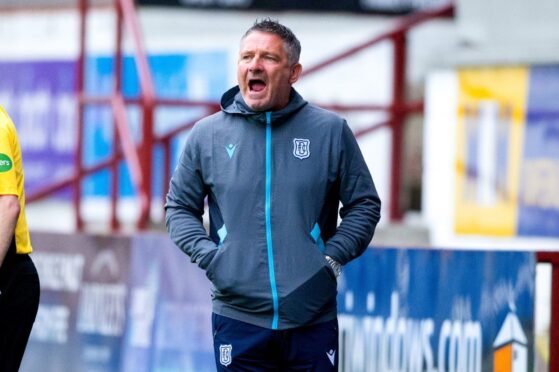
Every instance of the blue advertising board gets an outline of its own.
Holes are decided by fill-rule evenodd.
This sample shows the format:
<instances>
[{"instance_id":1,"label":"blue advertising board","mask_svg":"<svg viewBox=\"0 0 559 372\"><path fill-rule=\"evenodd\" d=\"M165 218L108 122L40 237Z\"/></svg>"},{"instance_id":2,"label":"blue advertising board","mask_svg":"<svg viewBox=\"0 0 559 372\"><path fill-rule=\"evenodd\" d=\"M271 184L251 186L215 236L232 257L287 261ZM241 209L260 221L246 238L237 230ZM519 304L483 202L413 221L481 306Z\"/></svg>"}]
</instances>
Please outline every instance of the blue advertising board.
<instances>
[{"instance_id":1,"label":"blue advertising board","mask_svg":"<svg viewBox=\"0 0 559 372\"><path fill-rule=\"evenodd\" d=\"M347 266L339 284L340 331L343 348L340 352L342 371L491 371L496 361L494 354L519 338L526 356L521 371L531 370L533 356L534 262L533 253L438 250L424 249L368 249L363 256ZM521 326L515 335L508 335L502 329L511 321Z\"/></svg>"},{"instance_id":2,"label":"blue advertising board","mask_svg":"<svg viewBox=\"0 0 559 372\"><path fill-rule=\"evenodd\" d=\"M533 369L534 260L534 253L524 252L370 248L359 258L346 266L338 282L338 298L340 341L340 370L345 372L388 371L461 371L475 372L495 370L510 371L512 350L516 356L514 371L529 371ZM162 233L140 234L134 237L106 237L36 233L31 236L36 243L34 257L41 279L42 293L39 312L24 359L21 371L43 371L170 372L202 372L215 370L211 330L211 308L210 285L203 272Z\"/></svg>"},{"instance_id":3,"label":"blue advertising board","mask_svg":"<svg viewBox=\"0 0 559 372\"><path fill-rule=\"evenodd\" d=\"M26 177L26 192L31 192L73 174L76 137L76 71L77 65L76 61L61 60L57 61L34 61L0 62L0 101L14 122L19 134ZM208 51L196 53L148 55L157 97L176 99L217 100L228 87L227 51ZM113 129L111 112L108 107L93 105L85 109L84 144L83 153L85 165L96 164L112 153ZM85 84L87 93L96 96L109 96L113 89L113 58L105 56L89 56L86 62ZM180 125L204 115L206 111L196 108L158 107L155 111L155 132L162 134ZM122 86L125 97L134 98L139 94L139 81L135 61L130 55L123 58L123 77ZM84 180L83 191L86 196L108 196L110 184L108 171L102 171ZM138 107L130 106L127 111L131 131L139 143L141 114ZM125 165L120 167L120 195L126 197L135 194ZM154 195L161 195L163 171L159 166L153 176ZM172 144L172 160L177 159L181 147L176 139ZM160 164L162 157L161 149L155 149L154 164Z\"/></svg>"},{"instance_id":4,"label":"blue advertising board","mask_svg":"<svg viewBox=\"0 0 559 372\"><path fill-rule=\"evenodd\" d=\"M520 179L521 197L519 201L518 234L522 236L537 236L556 237L559 233L559 172L559 113L557 96L559 98L559 66L554 65L535 66L530 69L530 87L528 91L525 136L523 152L522 175Z\"/></svg>"},{"instance_id":5,"label":"blue advertising board","mask_svg":"<svg viewBox=\"0 0 559 372\"><path fill-rule=\"evenodd\" d=\"M226 65L228 61L226 52L211 52L183 54L150 55L148 59L151 68L156 97L172 99L189 99L218 101L227 88L228 80ZM85 120L84 137L94 140L85 142L84 159L85 164L94 164L112 154L113 127L110 108L106 107L92 106L85 111ZM113 88L113 59L105 56L89 57L87 62L86 75L86 90L94 96L109 95ZM178 126L208 114L202 108L158 107L155 111L154 129L156 133L163 134ZM126 56L123 62L123 76L122 87L124 96L129 98L138 97L141 89L135 62L131 56ZM89 179L84 185L85 195L108 196L110 188L110 175L108 171L103 171ZM131 107L127 110L133 136L139 143L141 114L138 107ZM126 167L122 166L120 170L120 195L125 197L134 195L133 187ZM155 166L153 195L162 195L162 168ZM172 160L176 160L181 149L180 144L175 140L172 144ZM163 153L156 147L153 157L154 164L162 164ZM174 169L175 164L171 163L170 168Z\"/></svg>"},{"instance_id":6,"label":"blue advertising board","mask_svg":"<svg viewBox=\"0 0 559 372\"><path fill-rule=\"evenodd\" d=\"M73 173L73 165L75 146L75 114L76 110L75 97L75 87L76 63L72 61L36 61L32 62L0 62L0 102L12 119L18 131L25 171L26 191L32 190L50 184L54 180L66 177Z\"/></svg>"},{"instance_id":7,"label":"blue advertising board","mask_svg":"<svg viewBox=\"0 0 559 372\"><path fill-rule=\"evenodd\" d=\"M144 235L133 238L132 242L133 252L131 266L130 289L131 299L126 330L122 340L123 356L121 367L114 371L131 372L176 372L185 371L208 372L215 371L211 326L211 308L210 285L203 272L190 262L189 258L170 241L159 234Z\"/></svg>"},{"instance_id":8,"label":"blue advertising board","mask_svg":"<svg viewBox=\"0 0 559 372\"><path fill-rule=\"evenodd\" d=\"M80 234L71 235L42 233L32 235L35 249L32 258L39 274L41 289L40 305L20 371L119 371L121 356L122 335L126 327L128 300L128 285L131 254L129 237L108 237Z\"/></svg>"}]
</instances>

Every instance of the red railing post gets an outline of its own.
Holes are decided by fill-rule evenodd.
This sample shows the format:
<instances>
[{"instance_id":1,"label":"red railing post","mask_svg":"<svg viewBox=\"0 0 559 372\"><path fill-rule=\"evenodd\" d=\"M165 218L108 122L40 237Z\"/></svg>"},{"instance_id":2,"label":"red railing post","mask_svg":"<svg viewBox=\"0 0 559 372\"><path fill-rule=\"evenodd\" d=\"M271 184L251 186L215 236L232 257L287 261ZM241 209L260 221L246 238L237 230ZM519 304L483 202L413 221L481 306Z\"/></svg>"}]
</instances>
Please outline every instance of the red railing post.
<instances>
[{"instance_id":1,"label":"red railing post","mask_svg":"<svg viewBox=\"0 0 559 372\"><path fill-rule=\"evenodd\" d=\"M163 204L165 204L166 198L166 194L169 186L171 175L171 145L172 141L171 138L166 138L162 140L163 154L163 177L162 194Z\"/></svg>"},{"instance_id":2,"label":"red railing post","mask_svg":"<svg viewBox=\"0 0 559 372\"><path fill-rule=\"evenodd\" d=\"M552 266L552 283L550 329L550 353L549 372L559 372L559 256L557 260Z\"/></svg>"},{"instance_id":3,"label":"red railing post","mask_svg":"<svg viewBox=\"0 0 559 372\"><path fill-rule=\"evenodd\" d=\"M406 103L406 94L405 90L406 78L407 45L405 32L403 31L394 34L392 38L393 46L393 55L394 61L393 66L393 84L391 118L391 146L390 207L389 212L391 221L397 221L401 219L402 215L400 204L402 154L404 138L404 129L405 119L407 114L404 110Z\"/></svg>"},{"instance_id":4,"label":"red railing post","mask_svg":"<svg viewBox=\"0 0 559 372\"><path fill-rule=\"evenodd\" d=\"M81 214L81 184L83 176L83 136L84 114L84 104L83 100L85 87L85 81L84 77L85 71L85 49L87 24L86 24L88 5L88 0L79 0L80 38L80 44L76 75L77 106L76 119L76 143L74 165L75 178L73 182L73 200L75 215L75 224L78 231L83 231L83 220Z\"/></svg>"},{"instance_id":5,"label":"red railing post","mask_svg":"<svg viewBox=\"0 0 559 372\"><path fill-rule=\"evenodd\" d=\"M114 96L122 94L122 65L123 67L122 56L123 16L120 4L116 0L113 2L116 18L116 31L115 52L113 61L114 65L113 84L113 94ZM111 229L114 231L119 229L120 225L117 215L117 203L119 199L119 161L114 161L111 167ZM113 158L116 158L118 151L120 142L116 122L113 125Z\"/></svg>"},{"instance_id":6,"label":"red railing post","mask_svg":"<svg viewBox=\"0 0 559 372\"><path fill-rule=\"evenodd\" d=\"M126 25L132 37L135 50L135 60L139 76L141 91L141 102L143 110L142 127L142 138L140 154L139 156L143 181L141 185L142 190L137 190L140 198L140 217L138 223L139 229L146 229L149 220L152 196L152 156L154 145L153 121L155 102L155 93L152 80L146 53L142 40L139 21L135 9L134 4L132 0L117 0L120 2L125 19Z\"/></svg>"},{"instance_id":7,"label":"red railing post","mask_svg":"<svg viewBox=\"0 0 559 372\"><path fill-rule=\"evenodd\" d=\"M536 256L538 263L547 263L551 264L552 272L551 294L550 325L550 335L549 354L550 358L549 363L549 372L559 372L559 252L537 252Z\"/></svg>"},{"instance_id":8,"label":"red railing post","mask_svg":"<svg viewBox=\"0 0 559 372\"><path fill-rule=\"evenodd\" d=\"M150 218L151 203L152 197L152 157L154 146L153 124L154 104L153 98L146 95L143 98L143 122L142 145L140 155L140 161L143 173L143 185L145 197L141 206L141 212L138 226L140 229L144 229L148 226L148 222Z\"/></svg>"}]
</instances>

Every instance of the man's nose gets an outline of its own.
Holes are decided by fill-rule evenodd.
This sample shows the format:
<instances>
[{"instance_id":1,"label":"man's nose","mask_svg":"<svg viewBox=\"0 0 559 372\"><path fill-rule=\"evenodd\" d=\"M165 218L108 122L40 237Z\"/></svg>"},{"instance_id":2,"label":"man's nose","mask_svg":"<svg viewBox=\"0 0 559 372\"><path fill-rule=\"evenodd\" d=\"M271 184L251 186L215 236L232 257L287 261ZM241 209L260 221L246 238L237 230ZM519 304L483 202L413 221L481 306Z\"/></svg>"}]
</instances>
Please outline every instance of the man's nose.
<instances>
[{"instance_id":1,"label":"man's nose","mask_svg":"<svg viewBox=\"0 0 559 372\"><path fill-rule=\"evenodd\" d=\"M256 71L262 71L261 60L259 57L255 57L250 61L249 66L249 71L253 72Z\"/></svg>"}]
</instances>

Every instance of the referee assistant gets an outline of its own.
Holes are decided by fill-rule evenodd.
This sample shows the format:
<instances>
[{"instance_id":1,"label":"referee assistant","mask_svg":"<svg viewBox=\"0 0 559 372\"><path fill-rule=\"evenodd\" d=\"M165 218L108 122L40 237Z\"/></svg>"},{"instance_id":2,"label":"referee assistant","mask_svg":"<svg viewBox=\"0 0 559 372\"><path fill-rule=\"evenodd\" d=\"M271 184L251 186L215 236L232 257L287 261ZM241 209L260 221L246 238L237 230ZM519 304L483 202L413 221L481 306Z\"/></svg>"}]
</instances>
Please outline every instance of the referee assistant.
<instances>
[{"instance_id":1,"label":"referee assistant","mask_svg":"<svg viewBox=\"0 0 559 372\"><path fill-rule=\"evenodd\" d=\"M21 152L19 143L14 125L4 109L0 105L0 371L5 372L18 371L37 312L40 294L40 288L38 275L34 265L28 254L32 251L24 209L25 200L24 195L24 181Z\"/></svg>"}]
</instances>

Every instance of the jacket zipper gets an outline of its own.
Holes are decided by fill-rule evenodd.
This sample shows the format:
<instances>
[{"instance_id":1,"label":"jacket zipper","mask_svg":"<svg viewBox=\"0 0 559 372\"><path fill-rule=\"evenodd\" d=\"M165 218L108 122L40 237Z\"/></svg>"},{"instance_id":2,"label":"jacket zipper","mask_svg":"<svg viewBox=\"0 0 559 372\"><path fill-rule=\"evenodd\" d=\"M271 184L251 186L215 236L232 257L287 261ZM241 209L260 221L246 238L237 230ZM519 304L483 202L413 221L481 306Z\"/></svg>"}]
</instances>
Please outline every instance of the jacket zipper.
<instances>
[{"instance_id":1,"label":"jacket zipper","mask_svg":"<svg viewBox=\"0 0 559 372\"><path fill-rule=\"evenodd\" d=\"M271 223L271 183L272 149L272 137L271 116L271 112L266 112L266 175L265 198L265 210L266 232L268 263L270 282L272 294L273 308L274 313L272 323L272 329L278 329L279 310L277 289L275 277L273 251Z\"/></svg>"}]
</instances>

